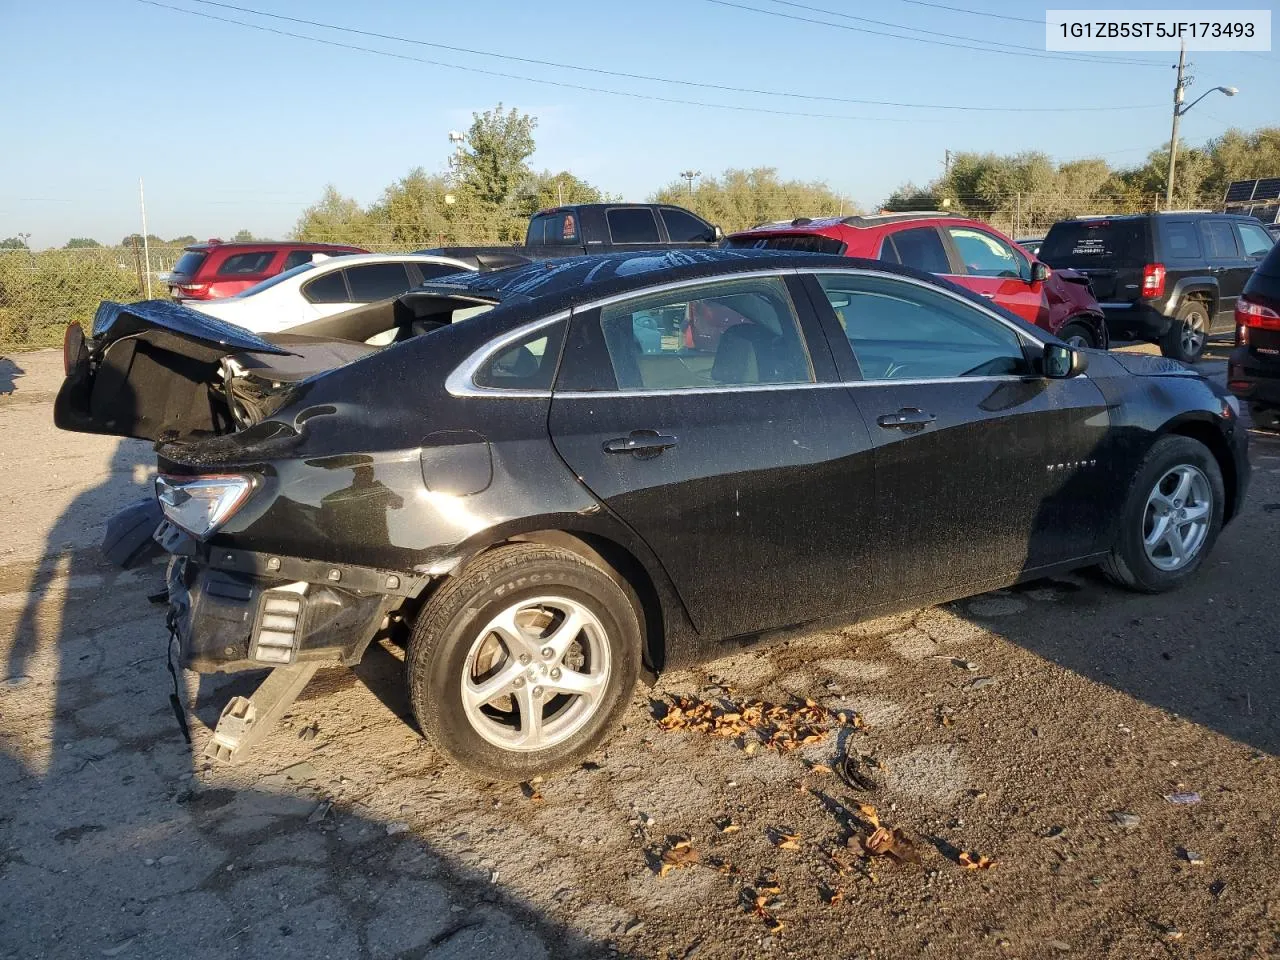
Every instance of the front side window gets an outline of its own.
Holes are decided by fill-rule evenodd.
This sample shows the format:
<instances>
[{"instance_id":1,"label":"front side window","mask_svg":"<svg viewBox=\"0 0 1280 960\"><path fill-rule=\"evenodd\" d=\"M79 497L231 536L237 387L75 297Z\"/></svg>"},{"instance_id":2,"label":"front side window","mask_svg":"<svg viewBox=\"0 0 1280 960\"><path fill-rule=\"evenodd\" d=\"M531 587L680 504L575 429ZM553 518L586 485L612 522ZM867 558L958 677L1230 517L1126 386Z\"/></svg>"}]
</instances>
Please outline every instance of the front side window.
<instances>
[{"instance_id":1,"label":"front side window","mask_svg":"<svg viewBox=\"0 0 1280 960\"><path fill-rule=\"evenodd\" d=\"M343 271L335 270L303 285L301 290L305 299L314 304L328 304L349 302L349 297Z\"/></svg>"},{"instance_id":2,"label":"front side window","mask_svg":"<svg viewBox=\"0 0 1280 960\"><path fill-rule=\"evenodd\" d=\"M1205 252L1208 259L1235 259L1238 255L1234 232L1229 222L1221 220L1205 220L1200 222L1200 228L1204 243Z\"/></svg>"},{"instance_id":3,"label":"front side window","mask_svg":"<svg viewBox=\"0 0 1280 960\"><path fill-rule=\"evenodd\" d=\"M657 225L652 209L640 207L614 208L607 211L606 217L612 244L660 243L660 238Z\"/></svg>"},{"instance_id":4,"label":"front side window","mask_svg":"<svg viewBox=\"0 0 1280 960\"><path fill-rule=\"evenodd\" d=\"M492 353L478 369L473 377L474 385L492 389L529 390L545 391L551 388L566 325L563 321L534 331L522 339L502 347Z\"/></svg>"},{"instance_id":5,"label":"front side window","mask_svg":"<svg viewBox=\"0 0 1280 960\"><path fill-rule=\"evenodd\" d=\"M400 262L389 262L360 265L349 268L345 271L350 289L352 301L358 303L367 303L399 296L408 290L411 285L404 264Z\"/></svg>"},{"instance_id":6,"label":"front side window","mask_svg":"<svg viewBox=\"0 0 1280 960\"><path fill-rule=\"evenodd\" d=\"M872 276L828 274L817 276L856 357L864 380L921 380L985 376L1022 375L1028 371L1020 337L1012 329L974 307L939 292L894 279Z\"/></svg>"},{"instance_id":7,"label":"front side window","mask_svg":"<svg viewBox=\"0 0 1280 960\"><path fill-rule=\"evenodd\" d=\"M267 270L274 256L274 252L260 252L236 254L228 257L223 263L218 272L220 276L250 276L260 274Z\"/></svg>"},{"instance_id":8,"label":"front side window","mask_svg":"<svg viewBox=\"0 0 1280 960\"><path fill-rule=\"evenodd\" d=\"M937 274L947 274L951 272L951 266L941 239L936 229L929 226L896 231L884 240L881 259Z\"/></svg>"},{"instance_id":9,"label":"front side window","mask_svg":"<svg viewBox=\"0 0 1280 960\"><path fill-rule=\"evenodd\" d=\"M677 243L710 241L714 239L714 231L703 221L687 211L676 208L664 207L661 211L661 216L666 227L670 241Z\"/></svg>"},{"instance_id":10,"label":"front side window","mask_svg":"<svg viewBox=\"0 0 1280 960\"><path fill-rule=\"evenodd\" d=\"M1241 222L1238 226L1245 256L1251 258L1259 259L1265 256L1271 249L1274 242L1265 229L1254 224Z\"/></svg>"},{"instance_id":11,"label":"front side window","mask_svg":"<svg viewBox=\"0 0 1280 960\"><path fill-rule=\"evenodd\" d=\"M794 306L781 278L770 277L724 281L643 297L601 309L600 326L619 389L678 390L737 385L802 383L813 382L814 376Z\"/></svg>"},{"instance_id":12,"label":"front side window","mask_svg":"<svg viewBox=\"0 0 1280 960\"><path fill-rule=\"evenodd\" d=\"M982 230L967 227L951 226L946 228L960 255L968 275L995 278L1020 278L1030 275L1024 267L1027 262L1013 247L997 237Z\"/></svg>"}]
</instances>

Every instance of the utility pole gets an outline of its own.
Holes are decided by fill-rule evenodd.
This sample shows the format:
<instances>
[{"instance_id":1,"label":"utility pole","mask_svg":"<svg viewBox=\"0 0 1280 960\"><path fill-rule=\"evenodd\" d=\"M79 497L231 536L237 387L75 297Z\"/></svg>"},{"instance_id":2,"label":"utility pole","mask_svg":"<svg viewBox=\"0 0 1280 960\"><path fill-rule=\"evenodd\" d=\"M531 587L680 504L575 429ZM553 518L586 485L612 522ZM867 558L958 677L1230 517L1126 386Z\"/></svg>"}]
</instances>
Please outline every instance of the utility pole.
<instances>
[{"instance_id":1,"label":"utility pole","mask_svg":"<svg viewBox=\"0 0 1280 960\"><path fill-rule=\"evenodd\" d=\"M1181 45L1177 68L1177 79L1175 87L1171 138L1166 193L1166 209L1172 209L1173 201L1175 167L1180 123L1185 86L1190 85L1193 78L1185 78L1185 40Z\"/></svg>"},{"instance_id":2,"label":"utility pole","mask_svg":"<svg viewBox=\"0 0 1280 960\"><path fill-rule=\"evenodd\" d=\"M142 178L139 178L140 207L142 226L143 246L145 266L145 292L148 300L152 297L150 264L149 259L149 247L148 232L145 208L145 197Z\"/></svg>"},{"instance_id":3,"label":"utility pole","mask_svg":"<svg viewBox=\"0 0 1280 960\"><path fill-rule=\"evenodd\" d=\"M693 183L695 179L701 176L701 171L689 169L679 174L680 178L685 179L688 183L688 193L691 198L693 194Z\"/></svg>"},{"instance_id":4,"label":"utility pole","mask_svg":"<svg viewBox=\"0 0 1280 960\"><path fill-rule=\"evenodd\" d=\"M951 151L948 149L944 151L944 175L948 175L950 170L951 160Z\"/></svg>"}]
</instances>

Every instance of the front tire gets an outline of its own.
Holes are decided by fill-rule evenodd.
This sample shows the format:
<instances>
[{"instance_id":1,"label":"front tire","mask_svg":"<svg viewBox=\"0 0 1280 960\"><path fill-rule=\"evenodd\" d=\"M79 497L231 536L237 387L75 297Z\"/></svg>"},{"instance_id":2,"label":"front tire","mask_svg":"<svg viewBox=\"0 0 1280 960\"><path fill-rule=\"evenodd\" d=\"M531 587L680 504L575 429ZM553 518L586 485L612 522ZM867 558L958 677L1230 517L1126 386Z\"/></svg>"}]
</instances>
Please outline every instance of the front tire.
<instances>
[{"instance_id":1,"label":"front tire","mask_svg":"<svg viewBox=\"0 0 1280 960\"><path fill-rule=\"evenodd\" d=\"M1221 470L1210 449L1190 437L1164 436L1153 445L1130 486L1111 554L1103 564L1104 573L1114 582L1139 592L1158 593L1176 588L1196 572L1212 548L1223 523L1225 491Z\"/></svg>"},{"instance_id":2,"label":"front tire","mask_svg":"<svg viewBox=\"0 0 1280 960\"><path fill-rule=\"evenodd\" d=\"M570 552L531 543L514 543L484 553L433 594L419 614L405 657L411 705L423 733L450 760L481 779L521 781L578 765L601 744L629 704L640 668L641 636L637 616L625 593L603 570Z\"/></svg>"},{"instance_id":3,"label":"front tire","mask_svg":"<svg viewBox=\"0 0 1280 960\"><path fill-rule=\"evenodd\" d=\"M1057 334L1059 339L1076 349L1091 349L1097 346L1095 334L1085 324L1078 322L1072 322L1065 325Z\"/></svg>"},{"instance_id":4,"label":"front tire","mask_svg":"<svg viewBox=\"0 0 1280 960\"><path fill-rule=\"evenodd\" d=\"M1188 299L1178 309L1168 331L1161 337L1159 344L1162 353L1165 357L1179 360L1185 363L1193 363L1200 359L1206 345L1209 327L1208 306L1204 300Z\"/></svg>"}]
</instances>

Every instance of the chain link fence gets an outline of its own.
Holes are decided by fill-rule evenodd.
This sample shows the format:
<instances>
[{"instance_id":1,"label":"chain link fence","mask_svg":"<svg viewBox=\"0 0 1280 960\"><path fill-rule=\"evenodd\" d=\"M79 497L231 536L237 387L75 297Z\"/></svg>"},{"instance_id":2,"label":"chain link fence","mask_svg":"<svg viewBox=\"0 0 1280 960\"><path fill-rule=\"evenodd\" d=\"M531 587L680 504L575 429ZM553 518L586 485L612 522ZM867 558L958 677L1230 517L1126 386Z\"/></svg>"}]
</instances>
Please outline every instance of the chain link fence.
<instances>
[{"instance_id":1,"label":"chain link fence","mask_svg":"<svg viewBox=\"0 0 1280 960\"><path fill-rule=\"evenodd\" d=\"M183 252L180 246L151 245L145 255L142 247L102 247L32 251L24 249L0 250L0 352L60 345L65 326L73 320L87 325L101 300L133 301L145 297L149 274L152 297L168 297L166 275ZM1099 196L1079 197L1045 194L1013 193L1007 195L951 198L943 209L986 221L1014 238L1042 237L1056 220L1079 215L1112 215L1148 212L1161 207L1163 196ZM325 241L346 242L375 252L400 253L436 246L493 243L485 229L452 231L448 237L412 224L378 224L375 231L366 223L358 236L336 234ZM1220 198L1206 198L1199 206L1213 208L1220 206ZM804 215L821 216L827 211L804 211Z\"/></svg>"}]
</instances>

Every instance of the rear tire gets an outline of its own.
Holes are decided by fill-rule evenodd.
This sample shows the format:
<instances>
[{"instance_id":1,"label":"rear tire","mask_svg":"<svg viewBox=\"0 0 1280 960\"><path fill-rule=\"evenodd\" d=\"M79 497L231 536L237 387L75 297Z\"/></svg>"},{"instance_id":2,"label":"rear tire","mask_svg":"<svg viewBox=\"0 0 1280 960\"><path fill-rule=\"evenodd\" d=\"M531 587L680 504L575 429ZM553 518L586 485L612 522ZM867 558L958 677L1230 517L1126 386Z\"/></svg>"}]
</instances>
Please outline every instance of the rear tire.
<instances>
[{"instance_id":1,"label":"rear tire","mask_svg":"<svg viewBox=\"0 0 1280 960\"><path fill-rule=\"evenodd\" d=\"M1209 308L1205 301L1198 299L1188 299L1178 309L1168 331L1160 338L1159 345L1164 356L1190 364L1196 362L1202 354L1206 345L1209 327Z\"/></svg>"},{"instance_id":2,"label":"rear tire","mask_svg":"<svg viewBox=\"0 0 1280 960\"><path fill-rule=\"evenodd\" d=\"M1156 441L1133 479L1120 519L1111 555L1102 563L1103 572L1113 581L1129 589L1149 593L1165 592L1178 586L1195 573L1212 548L1223 523L1225 491L1221 470L1210 449L1190 437L1166 436Z\"/></svg>"},{"instance_id":3,"label":"rear tire","mask_svg":"<svg viewBox=\"0 0 1280 960\"><path fill-rule=\"evenodd\" d=\"M1058 338L1074 348L1082 348L1091 349L1097 346L1097 339L1095 333L1084 324L1079 322L1069 322L1057 334Z\"/></svg>"},{"instance_id":4,"label":"rear tire","mask_svg":"<svg viewBox=\"0 0 1280 960\"><path fill-rule=\"evenodd\" d=\"M639 670L642 643L638 618L625 593L604 571L573 553L533 543L513 543L481 555L437 590L419 613L405 656L411 706L423 733L450 760L481 779L517 782L576 766L603 742L631 700Z\"/></svg>"},{"instance_id":5,"label":"rear tire","mask_svg":"<svg viewBox=\"0 0 1280 960\"><path fill-rule=\"evenodd\" d=\"M1275 408L1257 403L1251 403L1249 407L1250 417L1255 428L1270 431L1280 431L1280 411Z\"/></svg>"}]
</instances>

